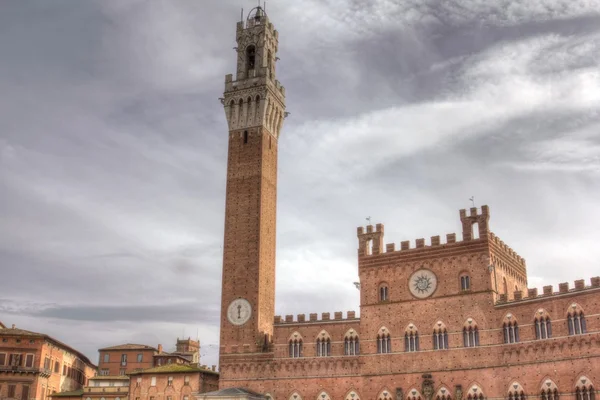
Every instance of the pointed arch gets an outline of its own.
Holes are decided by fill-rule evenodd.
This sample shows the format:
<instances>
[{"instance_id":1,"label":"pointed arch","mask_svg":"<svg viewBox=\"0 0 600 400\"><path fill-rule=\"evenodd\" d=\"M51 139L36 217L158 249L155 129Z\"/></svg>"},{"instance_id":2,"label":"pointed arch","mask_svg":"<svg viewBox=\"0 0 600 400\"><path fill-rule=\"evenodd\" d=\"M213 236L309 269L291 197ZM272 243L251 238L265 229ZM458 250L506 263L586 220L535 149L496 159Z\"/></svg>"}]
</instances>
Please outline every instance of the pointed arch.
<instances>
[{"instance_id":1,"label":"pointed arch","mask_svg":"<svg viewBox=\"0 0 600 400\"><path fill-rule=\"evenodd\" d=\"M328 395L326 391L321 391L317 397L316 400L331 400L330 396Z\"/></svg>"},{"instance_id":2,"label":"pointed arch","mask_svg":"<svg viewBox=\"0 0 600 400\"><path fill-rule=\"evenodd\" d=\"M391 391L390 391L386 388L382 389L377 397L377 400L393 400Z\"/></svg>"},{"instance_id":3,"label":"pointed arch","mask_svg":"<svg viewBox=\"0 0 600 400\"><path fill-rule=\"evenodd\" d=\"M331 338L329 334L326 330L322 330L316 337L316 351L315 353L317 357L326 357L331 356Z\"/></svg>"},{"instance_id":4,"label":"pointed arch","mask_svg":"<svg viewBox=\"0 0 600 400\"><path fill-rule=\"evenodd\" d=\"M477 324L474 319L468 318L463 327L463 343L464 347L475 347L479 346L479 335L478 328Z\"/></svg>"},{"instance_id":5,"label":"pointed arch","mask_svg":"<svg viewBox=\"0 0 600 400\"><path fill-rule=\"evenodd\" d=\"M407 400L422 400L422 398L421 394L419 390L413 387L413 388L406 392L407 398Z\"/></svg>"},{"instance_id":6,"label":"pointed arch","mask_svg":"<svg viewBox=\"0 0 600 400\"><path fill-rule=\"evenodd\" d=\"M445 324L440 320L434 324L432 337L433 343L433 350L443 350L449 348L448 335L447 329Z\"/></svg>"},{"instance_id":7,"label":"pointed arch","mask_svg":"<svg viewBox=\"0 0 600 400\"><path fill-rule=\"evenodd\" d=\"M547 339L552 337L552 328L551 319L549 313L545 309L541 308L535 312L534 317L533 326L536 339Z\"/></svg>"},{"instance_id":8,"label":"pointed arch","mask_svg":"<svg viewBox=\"0 0 600 400\"><path fill-rule=\"evenodd\" d=\"M383 354L392 352L391 347L391 336L389 330L385 327L381 327L378 332L377 337L377 353Z\"/></svg>"},{"instance_id":9,"label":"pointed arch","mask_svg":"<svg viewBox=\"0 0 600 400\"><path fill-rule=\"evenodd\" d=\"M348 392L344 399L347 400L360 400L360 396L358 394L355 390L352 390Z\"/></svg>"},{"instance_id":10,"label":"pointed arch","mask_svg":"<svg viewBox=\"0 0 600 400\"><path fill-rule=\"evenodd\" d=\"M595 389L593 384L591 380L585 376L580 376L577 380L575 386L575 400L595 400Z\"/></svg>"},{"instance_id":11,"label":"pointed arch","mask_svg":"<svg viewBox=\"0 0 600 400\"><path fill-rule=\"evenodd\" d=\"M436 393L436 400L452 400L451 393L453 393L444 386L441 386Z\"/></svg>"},{"instance_id":12,"label":"pointed arch","mask_svg":"<svg viewBox=\"0 0 600 400\"><path fill-rule=\"evenodd\" d=\"M502 326L504 339L504 344L510 344L519 342L519 329L517 320L515 316L511 313L507 313L504 317Z\"/></svg>"},{"instance_id":13,"label":"pointed arch","mask_svg":"<svg viewBox=\"0 0 600 400\"><path fill-rule=\"evenodd\" d=\"M482 389L481 388L478 384L472 384L467 393L467 400L481 400L485 399L485 396Z\"/></svg>"},{"instance_id":14,"label":"pointed arch","mask_svg":"<svg viewBox=\"0 0 600 400\"><path fill-rule=\"evenodd\" d=\"M358 355L360 354L359 337L357 332L353 329L349 329L346 333L344 337L344 354L352 356Z\"/></svg>"},{"instance_id":15,"label":"pointed arch","mask_svg":"<svg viewBox=\"0 0 600 400\"><path fill-rule=\"evenodd\" d=\"M405 329L405 334L404 338L405 346L405 352L414 352L419 351L419 339L418 330L414 324L410 323Z\"/></svg>"},{"instance_id":16,"label":"pointed arch","mask_svg":"<svg viewBox=\"0 0 600 400\"><path fill-rule=\"evenodd\" d=\"M299 358L303 356L303 339L300 333L296 331L290 335L289 342L289 358Z\"/></svg>"},{"instance_id":17,"label":"pointed arch","mask_svg":"<svg viewBox=\"0 0 600 400\"><path fill-rule=\"evenodd\" d=\"M587 329L584 311L581 306L577 303L572 303L567 310L566 315L567 321L568 335L578 335L586 333Z\"/></svg>"},{"instance_id":18,"label":"pointed arch","mask_svg":"<svg viewBox=\"0 0 600 400\"><path fill-rule=\"evenodd\" d=\"M507 395L507 400L526 400L526 397L525 392L522 386L519 382L515 381L509 385Z\"/></svg>"},{"instance_id":19,"label":"pointed arch","mask_svg":"<svg viewBox=\"0 0 600 400\"><path fill-rule=\"evenodd\" d=\"M551 379L547 378L542 381L540 393L541 400L559 400L559 393L557 385Z\"/></svg>"},{"instance_id":20,"label":"pointed arch","mask_svg":"<svg viewBox=\"0 0 600 400\"><path fill-rule=\"evenodd\" d=\"M290 395L289 400L302 400L302 396L297 392L294 392Z\"/></svg>"}]
</instances>

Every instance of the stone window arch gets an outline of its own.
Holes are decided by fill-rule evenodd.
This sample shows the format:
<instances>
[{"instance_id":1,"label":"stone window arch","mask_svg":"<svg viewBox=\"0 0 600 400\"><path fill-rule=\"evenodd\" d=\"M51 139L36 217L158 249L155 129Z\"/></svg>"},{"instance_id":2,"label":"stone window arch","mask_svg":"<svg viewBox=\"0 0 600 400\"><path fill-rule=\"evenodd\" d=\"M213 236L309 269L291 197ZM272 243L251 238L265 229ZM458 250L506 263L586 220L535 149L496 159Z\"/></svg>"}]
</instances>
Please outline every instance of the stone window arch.
<instances>
[{"instance_id":1,"label":"stone window arch","mask_svg":"<svg viewBox=\"0 0 600 400\"><path fill-rule=\"evenodd\" d=\"M323 391L317 396L316 400L331 400L330 396L324 391Z\"/></svg>"},{"instance_id":2,"label":"stone window arch","mask_svg":"<svg viewBox=\"0 0 600 400\"><path fill-rule=\"evenodd\" d=\"M541 308L536 311L534 318L534 327L535 335L536 339L547 339L552 337L552 332L551 319L547 311Z\"/></svg>"},{"instance_id":3,"label":"stone window arch","mask_svg":"<svg viewBox=\"0 0 600 400\"><path fill-rule=\"evenodd\" d=\"M358 355L360 354L359 337L357 333L354 329L350 329L350 330L346 332L344 339L344 354L352 356Z\"/></svg>"},{"instance_id":4,"label":"stone window arch","mask_svg":"<svg viewBox=\"0 0 600 400\"><path fill-rule=\"evenodd\" d=\"M290 336L289 341L289 357L292 358L299 358L303 356L303 341L302 336L297 332L295 332Z\"/></svg>"},{"instance_id":5,"label":"stone window arch","mask_svg":"<svg viewBox=\"0 0 600 400\"><path fill-rule=\"evenodd\" d=\"M463 341L464 347L475 347L479 346L479 333L477 324L472 318L468 318L463 328Z\"/></svg>"},{"instance_id":6,"label":"stone window arch","mask_svg":"<svg viewBox=\"0 0 600 400\"><path fill-rule=\"evenodd\" d=\"M451 393L445 386L443 386L439 388L436 394L436 400L452 400Z\"/></svg>"},{"instance_id":7,"label":"stone window arch","mask_svg":"<svg viewBox=\"0 0 600 400\"><path fill-rule=\"evenodd\" d=\"M418 389L414 388L411 388L407 393L407 400L422 400L422 398L421 394Z\"/></svg>"},{"instance_id":8,"label":"stone window arch","mask_svg":"<svg viewBox=\"0 0 600 400\"><path fill-rule=\"evenodd\" d=\"M567 323L568 331L569 335L578 335L586 333L587 331L585 316L583 310L579 304L573 302L567 311Z\"/></svg>"},{"instance_id":9,"label":"stone window arch","mask_svg":"<svg viewBox=\"0 0 600 400\"><path fill-rule=\"evenodd\" d=\"M253 45L249 45L246 49L246 71L249 72L250 70L254 70L256 66L256 47Z\"/></svg>"},{"instance_id":10,"label":"stone window arch","mask_svg":"<svg viewBox=\"0 0 600 400\"><path fill-rule=\"evenodd\" d=\"M471 289L471 278L468 272L462 272L459 276L460 286L460 290L463 291L467 291Z\"/></svg>"},{"instance_id":11,"label":"stone window arch","mask_svg":"<svg viewBox=\"0 0 600 400\"><path fill-rule=\"evenodd\" d=\"M352 390L346 395L345 400L360 400L360 397L356 391Z\"/></svg>"},{"instance_id":12,"label":"stone window arch","mask_svg":"<svg viewBox=\"0 0 600 400\"><path fill-rule=\"evenodd\" d=\"M518 323L516 319L513 314L509 313L504 317L503 326L503 335L505 344L510 344L519 342L519 330Z\"/></svg>"},{"instance_id":13,"label":"stone window arch","mask_svg":"<svg viewBox=\"0 0 600 400\"><path fill-rule=\"evenodd\" d=\"M443 350L449 348L448 336L447 329L445 325L442 321L439 321L434 325L432 339L433 337L433 350Z\"/></svg>"},{"instance_id":14,"label":"stone window arch","mask_svg":"<svg viewBox=\"0 0 600 400\"><path fill-rule=\"evenodd\" d=\"M393 400L391 392L387 389L383 389L379 394L377 398L377 400Z\"/></svg>"},{"instance_id":15,"label":"stone window arch","mask_svg":"<svg viewBox=\"0 0 600 400\"><path fill-rule=\"evenodd\" d=\"M290 395L289 400L302 400L302 396L297 392L295 392Z\"/></svg>"},{"instance_id":16,"label":"stone window arch","mask_svg":"<svg viewBox=\"0 0 600 400\"><path fill-rule=\"evenodd\" d=\"M526 400L526 396L524 392L523 388L521 384L515 381L510 385L508 389L507 400Z\"/></svg>"},{"instance_id":17,"label":"stone window arch","mask_svg":"<svg viewBox=\"0 0 600 400\"><path fill-rule=\"evenodd\" d=\"M482 389L476 384L473 384L469 389L467 393L467 400L484 400L485 396Z\"/></svg>"},{"instance_id":18,"label":"stone window arch","mask_svg":"<svg viewBox=\"0 0 600 400\"><path fill-rule=\"evenodd\" d=\"M405 330L405 335L404 339L405 343L405 352L414 352L419 351L419 339L418 330L415 325L411 323Z\"/></svg>"},{"instance_id":19,"label":"stone window arch","mask_svg":"<svg viewBox=\"0 0 600 400\"><path fill-rule=\"evenodd\" d=\"M272 396L270 393L266 393L265 396L267 399L268 400L274 400L273 394Z\"/></svg>"},{"instance_id":20,"label":"stone window arch","mask_svg":"<svg viewBox=\"0 0 600 400\"><path fill-rule=\"evenodd\" d=\"M550 379L545 379L542 384L541 388L540 393L541 400L559 400L559 392L557 387L555 383Z\"/></svg>"},{"instance_id":21,"label":"stone window arch","mask_svg":"<svg viewBox=\"0 0 600 400\"><path fill-rule=\"evenodd\" d=\"M326 357L331 356L331 338L329 334L323 329L319 334L316 339L316 357Z\"/></svg>"},{"instance_id":22,"label":"stone window arch","mask_svg":"<svg viewBox=\"0 0 600 400\"><path fill-rule=\"evenodd\" d=\"M389 299L389 286L386 281L379 284L378 293L378 298L380 302L388 301Z\"/></svg>"},{"instance_id":23,"label":"stone window arch","mask_svg":"<svg viewBox=\"0 0 600 400\"><path fill-rule=\"evenodd\" d=\"M575 400L595 400L595 389L590 379L585 376L581 376L577 381L575 391Z\"/></svg>"},{"instance_id":24,"label":"stone window arch","mask_svg":"<svg viewBox=\"0 0 600 400\"><path fill-rule=\"evenodd\" d=\"M381 327L377 335L377 353L383 354L392 352L391 347L391 336L389 330L385 327Z\"/></svg>"}]
</instances>

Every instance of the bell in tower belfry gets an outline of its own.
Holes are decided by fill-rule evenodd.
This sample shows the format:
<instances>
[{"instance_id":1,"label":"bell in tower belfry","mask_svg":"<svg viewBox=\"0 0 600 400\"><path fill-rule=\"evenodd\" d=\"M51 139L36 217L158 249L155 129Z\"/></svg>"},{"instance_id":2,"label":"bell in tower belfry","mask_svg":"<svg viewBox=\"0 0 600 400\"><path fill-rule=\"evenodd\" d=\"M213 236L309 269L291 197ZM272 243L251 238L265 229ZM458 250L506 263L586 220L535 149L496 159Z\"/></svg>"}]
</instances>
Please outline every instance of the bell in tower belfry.
<instances>
[{"instance_id":1,"label":"bell in tower belfry","mask_svg":"<svg viewBox=\"0 0 600 400\"><path fill-rule=\"evenodd\" d=\"M229 130L224 244L222 282L221 329L220 345L221 365L226 365L233 355L272 352L271 340L273 333L275 294L276 215L278 139L285 116L285 90L276 78L276 56L278 49L278 33L261 6L253 8L247 16L237 23L236 36L237 67L235 77L231 74L225 77L225 89L222 101Z\"/></svg>"}]
</instances>

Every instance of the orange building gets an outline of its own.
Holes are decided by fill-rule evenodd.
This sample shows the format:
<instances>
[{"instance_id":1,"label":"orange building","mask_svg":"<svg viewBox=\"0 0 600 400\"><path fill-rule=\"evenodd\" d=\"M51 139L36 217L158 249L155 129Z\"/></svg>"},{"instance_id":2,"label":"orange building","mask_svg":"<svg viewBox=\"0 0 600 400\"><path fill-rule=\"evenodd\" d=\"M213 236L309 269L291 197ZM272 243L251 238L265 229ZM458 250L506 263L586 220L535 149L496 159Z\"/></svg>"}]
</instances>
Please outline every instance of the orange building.
<instances>
[{"instance_id":1,"label":"orange building","mask_svg":"<svg viewBox=\"0 0 600 400\"><path fill-rule=\"evenodd\" d=\"M71 391L81 389L96 373L96 366L84 355L67 345L45 334L33 332L17 328L13 325L10 329L1 325L0 332L0 399L39 399L43 400L53 393L63 391Z\"/></svg>"},{"instance_id":2,"label":"orange building","mask_svg":"<svg viewBox=\"0 0 600 400\"><path fill-rule=\"evenodd\" d=\"M225 77L224 107L229 128L220 339L220 391L203 395L202 399L217 398L291 400L472 400L495 399L523 400L529 396L546 400L594 400L600 385L600 277L575 281L574 287L562 282L557 289L547 285L541 293L528 287L526 261L489 230L490 208L461 210L462 240L454 234L411 242L385 243L383 224L358 228L358 272L360 279L360 318L353 311L316 314L274 316L277 170L278 139L285 113L285 91L275 77L279 35L260 6L237 24L237 73Z\"/></svg>"},{"instance_id":3,"label":"orange building","mask_svg":"<svg viewBox=\"0 0 600 400\"><path fill-rule=\"evenodd\" d=\"M99 360L98 364L99 374L103 376L121 376L137 370L150 368L154 366L154 356L162 352L162 346L160 345L156 348L150 346L138 344L123 344L99 349Z\"/></svg>"},{"instance_id":4,"label":"orange building","mask_svg":"<svg viewBox=\"0 0 600 400\"><path fill-rule=\"evenodd\" d=\"M215 370L211 370L190 365L185 365L171 364L135 372L130 375L130 386L129 391L131 400L192 400L196 394L212 391L218 388L218 383L219 375Z\"/></svg>"}]
</instances>

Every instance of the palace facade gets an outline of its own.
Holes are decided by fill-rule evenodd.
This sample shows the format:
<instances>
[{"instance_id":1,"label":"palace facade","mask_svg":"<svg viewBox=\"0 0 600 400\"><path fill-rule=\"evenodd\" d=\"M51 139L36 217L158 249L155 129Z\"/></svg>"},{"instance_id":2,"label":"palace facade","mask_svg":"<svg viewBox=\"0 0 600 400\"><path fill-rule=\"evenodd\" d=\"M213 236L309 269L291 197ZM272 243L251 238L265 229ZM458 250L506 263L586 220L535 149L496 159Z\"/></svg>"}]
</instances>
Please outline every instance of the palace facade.
<instances>
[{"instance_id":1,"label":"palace facade","mask_svg":"<svg viewBox=\"0 0 600 400\"><path fill-rule=\"evenodd\" d=\"M530 396L544 400L594 400L600 381L600 277L560 284L558 288L544 287L542 293L527 286L526 262L489 229L490 211L487 206L460 211L461 235L432 236L429 240L385 244L383 224L358 228L358 270L360 278L360 319L354 311L275 317L275 275L277 164L278 140L285 116L285 90L275 78L279 35L261 7L256 8L243 20L237 23L237 73L225 77L224 105L229 131L220 342L220 391L198 398L267 398L277 400L472 400L495 399L523 400Z\"/></svg>"}]
</instances>

